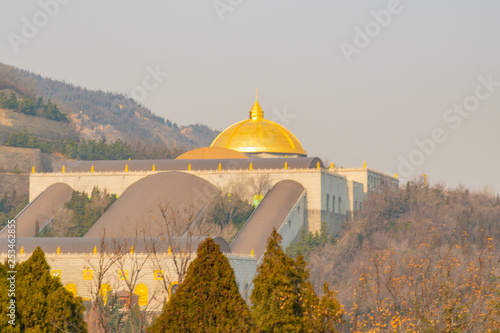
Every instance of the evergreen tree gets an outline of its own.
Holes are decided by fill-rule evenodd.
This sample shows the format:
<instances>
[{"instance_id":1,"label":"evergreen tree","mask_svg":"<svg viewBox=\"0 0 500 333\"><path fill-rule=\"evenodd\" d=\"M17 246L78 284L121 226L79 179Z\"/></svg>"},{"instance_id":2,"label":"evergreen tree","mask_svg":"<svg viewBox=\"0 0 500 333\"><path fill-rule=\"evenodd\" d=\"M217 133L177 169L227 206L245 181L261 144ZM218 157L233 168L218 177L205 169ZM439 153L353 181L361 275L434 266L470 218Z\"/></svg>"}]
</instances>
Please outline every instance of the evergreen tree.
<instances>
[{"instance_id":1,"label":"evergreen tree","mask_svg":"<svg viewBox=\"0 0 500 333\"><path fill-rule=\"evenodd\" d=\"M35 115L36 113L35 103L32 99L28 98L24 98L20 100L19 105L18 107L20 112L30 115Z\"/></svg>"},{"instance_id":2,"label":"evergreen tree","mask_svg":"<svg viewBox=\"0 0 500 333\"><path fill-rule=\"evenodd\" d=\"M10 333L17 333L21 331L18 325L13 326L8 322L13 319L7 315L11 314L10 313L10 309L6 308L10 305L9 288L9 280L7 280L8 275L7 271L11 270L7 268L7 262L4 266L0 261L0 322L1 332Z\"/></svg>"},{"instance_id":3,"label":"evergreen tree","mask_svg":"<svg viewBox=\"0 0 500 333\"><path fill-rule=\"evenodd\" d=\"M281 246L282 236L274 229L269 239L266 251L261 265L258 267L257 274L253 282L254 286L250 297L252 304L252 312L256 323L262 332L302 332L304 327L304 312L303 301L301 296L304 284L308 277L308 273L305 269L305 263L300 255L297 262L285 254Z\"/></svg>"},{"instance_id":4,"label":"evergreen tree","mask_svg":"<svg viewBox=\"0 0 500 333\"><path fill-rule=\"evenodd\" d=\"M36 104L36 109L38 109L42 108L43 104L43 97L38 97Z\"/></svg>"},{"instance_id":5,"label":"evergreen tree","mask_svg":"<svg viewBox=\"0 0 500 333\"><path fill-rule=\"evenodd\" d=\"M49 99L47 103L43 107L43 115L48 119L59 121L63 121L67 120L67 116L59 111L59 110L56 104L52 103L50 99Z\"/></svg>"},{"instance_id":6,"label":"evergreen tree","mask_svg":"<svg viewBox=\"0 0 500 333\"><path fill-rule=\"evenodd\" d=\"M83 319L84 306L80 297L74 298L72 294L63 287L58 278L53 278L50 274L50 268L45 259L43 252L38 246L30 258L24 262L16 265L16 327L19 331L28 333L53 332L87 332L86 325ZM6 283L6 279L2 279L2 283ZM7 305L2 302L2 308Z\"/></svg>"},{"instance_id":7,"label":"evergreen tree","mask_svg":"<svg viewBox=\"0 0 500 333\"><path fill-rule=\"evenodd\" d=\"M0 108L5 108L6 106L6 97L3 91L0 91Z\"/></svg>"},{"instance_id":8,"label":"evergreen tree","mask_svg":"<svg viewBox=\"0 0 500 333\"><path fill-rule=\"evenodd\" d=\"M319 233L317 230L314 234L311 232L307 232L305 228L302 228L299 239L298 241L290 245L286 250L286 254L292 257L296 257L300 254L307 258L312 253L316 250L323 247L327 243L329 239L328 234L328 228L324 220L321 225L321 229Z\"/></svg>"},{"instance_id":9,"label":"evergreen tree","mask_svg":"<svg viewBox=\"0 0 500 333\"><path fill-rule=\"evenodd\" d=\"M235 278L234 273L226 257L220 252L219 246L210 238L200 244L197 253L197 257L190 265L184 280L165 307L163 312L149 329L149 332L247 332L253 331L252 319L247 305L239 293Z\"/></svg>"},{"instance_id":10,"label":"evergreen tree","mask_svg":"<svg viewBox=\"0 0 500 333\"><path fill-rule=\"evenodd\" d=\"M8 98L6 99L5 104L5 108L15 110L17 110L19 105L18 106L18 101L16 95L12 90Z\"/></svg>"},{"instance_id":11,"label":"evergreen tree","mask_svg":"<svg viewBox=\"0 0 500 333\"><path fill-rule=\"evenodd\" d=\"M296 261L286 255L281 246L282 236L274 229L269 239L262 263L258 268L256 277L253 282L254 286L250 297L252 304L252 313L257 326L263 332L336 332L332 323L338 323L342 316L342 311L332 292L328 290L321 300L316 296L313 286L308 280L309 275L304 258L299 254Z\"/></svg>"}]
</instances>

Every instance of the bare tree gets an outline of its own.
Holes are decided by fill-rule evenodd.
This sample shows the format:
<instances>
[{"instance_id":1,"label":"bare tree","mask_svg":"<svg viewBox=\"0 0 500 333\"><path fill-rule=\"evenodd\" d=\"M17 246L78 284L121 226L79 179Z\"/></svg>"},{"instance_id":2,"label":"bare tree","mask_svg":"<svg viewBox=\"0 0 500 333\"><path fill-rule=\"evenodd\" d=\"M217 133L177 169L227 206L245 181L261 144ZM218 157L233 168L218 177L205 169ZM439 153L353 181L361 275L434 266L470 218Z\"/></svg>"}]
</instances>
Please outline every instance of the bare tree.
<instances>
[{"instance_id":1,"label":"bare tree","mask_svg":"<svg viewBox=\"0 0 500 333\"><path fill-rule=\"evenodd\" d=\"M14 67L2 64L0 64L0 90L5 89L10 89L21 94L26 97L30 98L35 99L37 94L37 90L35 85L33 81L30 81L23 77L19 75L17 70Z\"/></svg>"},{"instance_id":2,"label":"bare tree","mask_svg":"<svg viewBox=\"0 0 500 333\"><path fill-rule=\"evenodd\" d=\"M121 287L125 289L131 299L135 293L138 282L148 274L154 274L150 267L151 257L153 253L147 247L139 253L136 251L137 247L136 244L141 243L141 245L150 243L146 237L141 238L136 237L132 239L122 239L119 248L131 249L124 255L117 258L116 265L123 275ZM148 290L148 299L146 305L141 306L140 310L139 327L138 326L139 332L143 332L148 322L148 313L152 304L161 304L161 302L151 302L150 299L155 300L159 290L152 290L152 295L150 295ZM126 310L128 314L127 318L131 332L134 333L136 328L133 322L133 310L131 302L127 306ZM160 308L153 308L153 311L161 310L161 306Z\"/></svg>"},{"instance_id":3,"label":"bare tree","mask_svg":"<svg viewBox=\"0 0 500 333\"><path fill-rule=\"evenodd\" d=\"M73 211L65 207L57 211L54 216L52 223L50 224L50 228L52 232L53 237L65 237L70 228L76 225L73 220L74 215Z\"/></svg>"},{"instance_id":4,"label":"bare tree","mask_svg":"<svg viewBox=\"0 0 500 333\"><path fill-rule=\"evenodd\" d=\"M118 331L123 322L124 312L117 311L120 307L117 297L113 296L111 291L107 288L108 286L115 290L119 289L119 280L113 277L114 270L117 266L117 262L126 254L124 244L116 240L107 238L103 235L100 240L99 250L85 261L89 265L83 268L91 274L90 282L90 291L92 304L91 311L93 315L97 320L100 331L105 333ZM112 318L114 314L117 318Z\"/></svg>"},{"instance_id":5,"label":"bare tree","mask_svg":"<svg viewBox=\"0 0 500 333\"><path fill-rule=\"evenodd\" d=\"M192 205L181 207L177 209L166 203L160 206L162 218L160 222L161 231L157 237L151 237L147 244L148 250L151 254L150 259L152 261L156 277L163 287L164 295L164 302L166 302L170 294L172 288L176 283L180 284L183 280L189 265L196 255L196 250L200 240L210 234L210 226L206 222L205 210L201 208L201 211Z\"/></svg>"}]
</instances>

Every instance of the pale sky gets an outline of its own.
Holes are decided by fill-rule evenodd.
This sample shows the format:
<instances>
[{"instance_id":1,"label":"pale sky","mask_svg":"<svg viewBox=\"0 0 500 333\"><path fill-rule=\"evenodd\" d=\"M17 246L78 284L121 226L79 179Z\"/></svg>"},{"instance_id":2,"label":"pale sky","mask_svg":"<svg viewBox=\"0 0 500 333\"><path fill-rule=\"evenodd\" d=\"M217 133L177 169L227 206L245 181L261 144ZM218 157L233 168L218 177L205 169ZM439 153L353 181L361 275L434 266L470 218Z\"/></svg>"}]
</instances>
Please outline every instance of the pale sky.
<instances>
[{"instance_id":1,"label":"pale sky","mask_svg":"<svg viewBox=\"0 0 500 333\"><path fill-rule=\"evenodd\" d=\"M155 113L181 125L202 123L219 130L247 117L255 97L255 87L259 88L259 101L267 118L283 124L297 136L310 156L320 156L345 167L361 167L365 160L368 166L392 174L398 172L403 182L425 172L431 182L443 182L450 187L462 184L473 189L480 189L488 185L500 193L500 178L497 174L500 158L498 146L500 139L500 0L424 0L378 1L214 0L192 1L66 0L12 1L2 0L0 15L0 62L20 67L45 76L93 89L132 94L152 68L168 74L150 89L142 102ZM35 23L35 33L27 27Z\"/></svg>"}]
</instances>

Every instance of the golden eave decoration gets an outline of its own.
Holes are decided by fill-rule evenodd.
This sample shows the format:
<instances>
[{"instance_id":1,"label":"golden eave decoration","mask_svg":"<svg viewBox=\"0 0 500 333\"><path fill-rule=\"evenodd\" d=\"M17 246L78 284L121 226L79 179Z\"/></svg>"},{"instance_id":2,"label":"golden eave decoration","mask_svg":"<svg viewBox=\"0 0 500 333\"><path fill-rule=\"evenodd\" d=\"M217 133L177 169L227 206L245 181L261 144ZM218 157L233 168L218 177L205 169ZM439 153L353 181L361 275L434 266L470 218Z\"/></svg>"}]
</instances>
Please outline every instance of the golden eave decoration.
<instances>
[{"instance_id":1,"label":"golden eave decoration","mask_svg":"<svg viewBox=\"0 0 500 333\"><path fill-rule=\"evenodd\" d=\"M263 111L256 98L256 100L250 111L249 119L241 121L230 126L222 132L218 136L210 146L230 149L244 153L266 153L295 154L303 156L307 156L306 152L297 138L286 128L272 121L265 119Z\"/></svg>"}]
</instances>

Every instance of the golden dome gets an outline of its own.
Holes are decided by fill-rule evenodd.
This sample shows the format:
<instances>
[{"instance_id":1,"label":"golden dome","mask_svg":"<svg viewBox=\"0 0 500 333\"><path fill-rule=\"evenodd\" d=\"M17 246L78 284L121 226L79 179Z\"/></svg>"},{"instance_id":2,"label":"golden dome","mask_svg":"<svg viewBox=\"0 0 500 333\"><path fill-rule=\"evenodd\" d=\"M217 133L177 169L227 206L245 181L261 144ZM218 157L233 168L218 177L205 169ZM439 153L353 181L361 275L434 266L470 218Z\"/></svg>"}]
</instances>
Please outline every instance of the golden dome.
<instances>
[{"instance_id":1,"label":"golden dome","mask_svg":"<svg viewBox=\"0 0 500 333\"><path fill-rule=\"evenodd\" d=\"M293 154L306 156L307 154L298 139L286 128L272 121L264 119L262 110L257 100L256 100L250 112L250 118L239 122L232 125L219 134L210 146L230 149L245 153Z\"/></svg>"}]
</instances>

